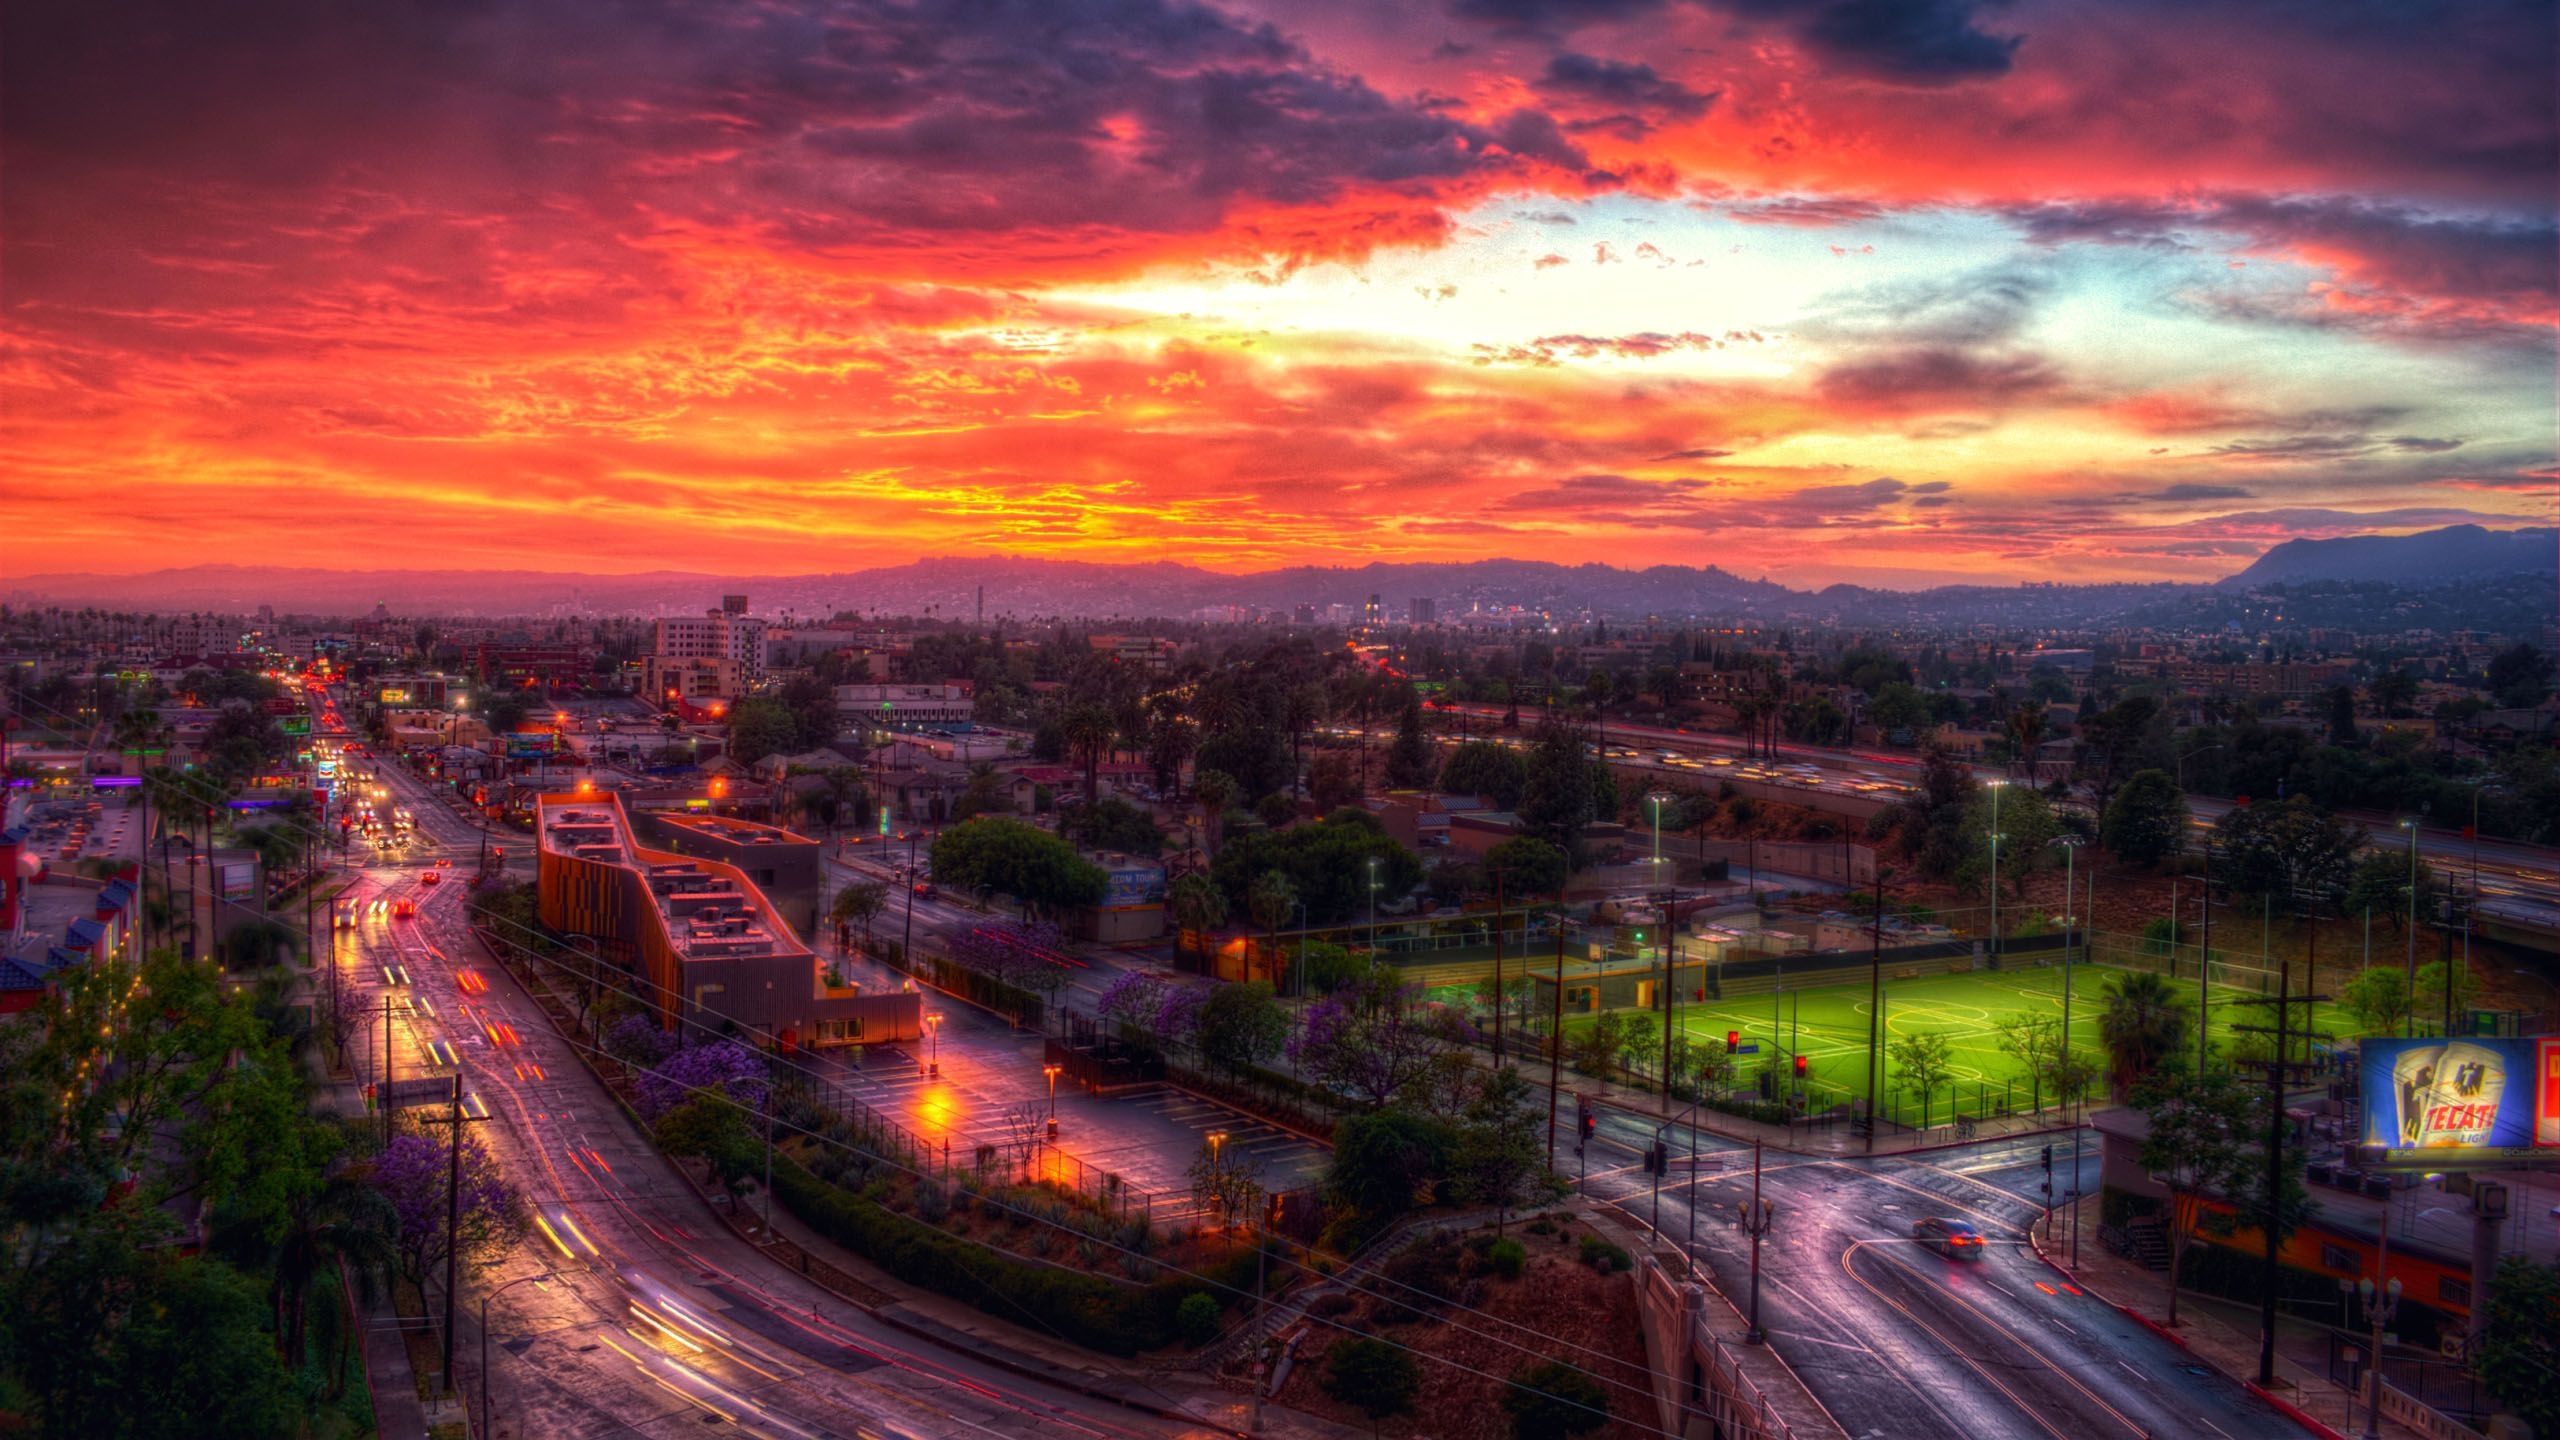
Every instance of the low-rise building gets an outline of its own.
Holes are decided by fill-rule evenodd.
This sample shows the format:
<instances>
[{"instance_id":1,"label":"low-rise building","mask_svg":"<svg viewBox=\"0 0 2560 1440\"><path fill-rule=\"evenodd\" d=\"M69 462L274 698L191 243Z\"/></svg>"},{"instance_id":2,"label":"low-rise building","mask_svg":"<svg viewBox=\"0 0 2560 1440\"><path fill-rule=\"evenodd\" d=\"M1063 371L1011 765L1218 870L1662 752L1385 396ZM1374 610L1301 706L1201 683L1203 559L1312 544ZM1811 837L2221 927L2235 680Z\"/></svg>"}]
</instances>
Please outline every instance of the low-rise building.
<instances>
[{"instance_id":1,"label":"low-rise building","mask_svg":"<svg viewBox=\"0 0 2560 1440\"><path fill-rule=\"evenodd\" d=\"M636 809L630 814L635 829L643 840L686 857L716 860L737 868L766 895L792 930L804 939L817 935L823 879L820 842L785 829L727 816L683 810Z\"/></svg>"},{"instance_id":2,"label":"low-rise building","mask_svg":"<svg viewBox=\"0 0 2560 1440\"><path fill-rule=\"evenodd\" d=\"M641 844L617 796L543 796L537 812L540 911L547 927L594 940L600 955L640 975L662 1025L736 1034L787 1049L911 1041L921 1036L921 997L912 991L866 992L859 986L830 984L829 966L793 934L773 901L736 865Z\"/></svg>"},{"instance_id":3,"label":"low-rise building","mask_svg":"<svg viewBox=\"0 0 2560 1440\"><path fill-rule=\"evenodd\" d=\"M839 718L849 728L889 732L909 732L967 726L974 722L974 701L965 685L945 684L853 684L834 687Z\"/></svg>"}]
</instances>

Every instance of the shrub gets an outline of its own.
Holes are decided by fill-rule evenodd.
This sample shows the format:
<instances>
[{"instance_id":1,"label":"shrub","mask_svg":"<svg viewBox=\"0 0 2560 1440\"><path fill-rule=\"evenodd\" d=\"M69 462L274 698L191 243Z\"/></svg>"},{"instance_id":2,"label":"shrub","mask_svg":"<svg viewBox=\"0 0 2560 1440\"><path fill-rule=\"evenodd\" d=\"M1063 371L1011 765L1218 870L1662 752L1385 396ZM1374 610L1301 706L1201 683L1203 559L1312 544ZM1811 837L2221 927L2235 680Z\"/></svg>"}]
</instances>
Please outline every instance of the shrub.
<instances>
[{"instance_id":1,"label":"shrub","mask_svg":"<svg viewBox=\"0 0 2560 1440\"><path fill-rule=\"evenodd\" d=\"M1526 1228L1527 1233L1543 1236L1554 1234L1556 1230L1555 1224L1542 1217L1529 1223Z\"/></svg>"},{"instance_id":2,"label":"shrub","mask_svg":"<svg viewBox=\"0 0 2560 1440\"><path fill-rule=\"evenodd\" d=\"M1204 1345L1217 1336L1222 1312L1217 1302L1207 1292L1193 1292L1183 1298L1176 1310L1176 1329L1185 1343L1195 1346Z\"/></svg>"},{"instance_id":3,"label":"shrub","mask_svg":"<svg viewBox=\"0 0 2560 1440\"><path fill-rule=\"evenodd\" d=\"M1511 1420L1514 1440L1564 1440L1597 1428L1609 1419L1606 1393L1592 1377L1573 1366L1549 1361L1517 1371L1509 1381L1501 1406Z\"/></svg>"},{"instance_id":4,"label":"shrub","mask_svg":"<svg viewBox=\"0 0 2560 1440\"><path fill-rule=\"evenodd\" d=\"M1494 1271L1506 1280L1518 1280L1525 1269L1526 1248L1517 1240L1503 1239L1497 1241L1488 1252L1488 1259Z\"/></svg>"},{"instance_id":5,"label":"shrub","mask_svg":"<svg viewBox=\"0 0 2560 1440\"><path fill-rule=\"evenodd\" d=\"M1329 1352L1322 1387L1331 1398L1360 1410L1374 1420L1408 1409L1419 1391L1418 1365L1403 1348L1384 1341L1362 1337L1338 1341Z\"/></svg>"},{"instance_id":6,"label":"shrub","mask_svg":"<svg viewBox=\"0 0 2560 1440\"><path fill-rule=\"evenodd\" d=\"M1349 1313L1357 1308L1358 1300L1348 1292L1334 1291L1315 1298L1306 1306L1306 1314L1317 1319L1333 1319Z\"/></svg>"},{"instance_id":7,"label":"shrub","mask_svg":"<svg viewBox=\"0 0 2560 1440\"><path fill-rule=\"evenodd\" d=\"M1603 1274L1631 1268L1631 1257L1624 1249L1595 1235L1584 1235L1580 1243L1580 1259Z\"/></svg>"}]
</instances>

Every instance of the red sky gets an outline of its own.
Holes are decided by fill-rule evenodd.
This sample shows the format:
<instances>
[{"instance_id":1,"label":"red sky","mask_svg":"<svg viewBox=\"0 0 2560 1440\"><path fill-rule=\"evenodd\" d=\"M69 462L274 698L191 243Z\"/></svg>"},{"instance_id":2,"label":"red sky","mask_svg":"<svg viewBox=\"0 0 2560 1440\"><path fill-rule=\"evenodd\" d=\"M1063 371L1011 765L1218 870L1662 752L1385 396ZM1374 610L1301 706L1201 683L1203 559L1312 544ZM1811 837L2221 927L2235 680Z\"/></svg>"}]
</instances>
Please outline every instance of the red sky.
<instances>
[{"instance_id":1,"label":"red sky","mask_svg":"<svg viewBox=\"0 0 2560 1440\"><path fill-rule=\"evenodd\" d=\"M829 570L960 551L1263 566L1485 556L1707 564L1789 580L2209 578L2287 535L2551 522L2554 478L2555 142L2549 5L1881 0L1445 0L1445 4L1196 6L1147 0L958 4L37 4L6 18L0 249L0 522L23 569L137 570L208 561L363 567Z\"/></svg>"}]
</instances>

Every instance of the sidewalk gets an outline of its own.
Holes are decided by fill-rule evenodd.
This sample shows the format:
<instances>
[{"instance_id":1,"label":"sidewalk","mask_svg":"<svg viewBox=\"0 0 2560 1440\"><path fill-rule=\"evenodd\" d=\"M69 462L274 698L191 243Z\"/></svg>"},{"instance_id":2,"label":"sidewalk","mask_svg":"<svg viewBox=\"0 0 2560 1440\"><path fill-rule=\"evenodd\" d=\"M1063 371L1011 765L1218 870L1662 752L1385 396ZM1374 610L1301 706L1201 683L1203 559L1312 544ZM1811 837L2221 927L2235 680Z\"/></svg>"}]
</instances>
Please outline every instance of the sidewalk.
<instances>
[{"instance_id":1,"label":"sidewalk","mask_svg":"<svg viewBox=\"0 0 2560 1440\"><path fill-rule=\"evenodd\" d=\"M2229 1302L2184 1291L2179 1298L2179 1325L2168 1329L2166 1275L2109 1252L2098 1238L2100 1206L2091 1202L2081 1206L2078 1271L2066 1268L2071 1254L2070 1210L2055 1211L2056 1235L2039 1246L2048 1264L2069 1275L2091 1294L2161 1332L2208 1364L2247 1384L2257 1375L2260 1340L2256 1313ZM2347 1390L2326 1378L2324 1351L2317 1328L2279 1319L2275 1383L2268 1396L2342 1435L2361 1435L2365 1408ZM2385 1417L2378 1432L2386 1440L2424 1440L2423 1433Z\"/></svg>"},{"instance_id":2,"label":"sidewalk","mask_svg":"<svg viewBox=\"0 0 2560 1440\"><path fill-rule=\"evenodd\" d=\"M380 1440L428 1440L429 1424L400 1328L401 1322L393 1308L387 1286L378 1289L372 1301L362 1312L359 1339Z\"/></svg>"}]
</instances>

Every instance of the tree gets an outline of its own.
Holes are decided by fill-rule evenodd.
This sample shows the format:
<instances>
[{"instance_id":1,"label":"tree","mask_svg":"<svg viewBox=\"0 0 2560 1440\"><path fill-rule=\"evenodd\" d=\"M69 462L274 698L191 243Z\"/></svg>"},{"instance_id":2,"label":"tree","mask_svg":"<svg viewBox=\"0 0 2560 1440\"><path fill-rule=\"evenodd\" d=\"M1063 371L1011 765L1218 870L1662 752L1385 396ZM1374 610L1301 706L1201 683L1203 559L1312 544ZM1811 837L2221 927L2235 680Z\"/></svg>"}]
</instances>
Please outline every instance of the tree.
<instances>
[{"instance_id":1,"label":"tree","mask_svg":"<svg viewBox=\"0 0 2560 1440\"><path fill-rule=\"evenodd\" d=\"M1500 810L1512 810L1521 803L1526 781L1527 766L1519 753L1507 746L1491 741L1470 741L1455 748L1441 767L1440 787L1452 793L1482 796Z\"/></svg>"},{"instance_id":2,"label":"tree","mask_svg":"<svg viewBox=\"0 0 2560 1440\"><path fill-rule=\"evenodd\" d=\"M2172 1250L2168 1324L2177 1324L2177 1276L2201 1210L2200 1200L2208 1193L2239 1195L2248 1185L2259 1157L2253 1152L2249 1089L2223 1070L2154 1071L2131 1091L2131 1103L2150 1119L2141 1150L2141 1164L2172 1192L2168 1218Z\"/></svg>"},{"instance_id":3,"label":"tree","mask_svg":"<svg viewBox=\"0 0 2560 1440\"><path fill-rule=\"evenodd\" d=\"M739 764L751 766L771 755L792 753L799 738L799 720L779 699L749 697L733 701L727 719L728 757Z\"/></svg>"},{"instance_id":4,"label":"tree","mask_svg":"<svg viewBox=\"0 0 2560 1440\"><path fill-rule=\"evenodd\" d=\"M2414 908L2410 902L2411 868L2405 857L2386 853L2370 853L2357 862L2345 880L2342 907L2349 916L2366 913L2385 918L2396 935L2406 927L2413 908L2420 916L2432 913L2443 887L2434 868L2421 861L2416 867L2417 901Z\"/></svg>"},{"instance_id":5,"label":"tree","mask_svg":"<svg viewBox=\"0 0 2560 1440\"><path fill-rule=\"evenodd\" d=\"M703 1159L728 1197L732 1213L737 1213L740 1197L761 1170L764 1148L738 1105L719 1095L699 1095L666 1111L651 1129L657 1147L668 1155Z\"/></svg>"},{"instance_id":6,"label":"tree","mask_svg":"<svg viewBox=\"0 0 2560 1440\"><path fill-rule=\"evenodd\" d=\"M760 1113L765 1103L768 1075L765 1057L747 1046L731 1040L716 1040L678 1050L639 1078L634 1097L635 1108L651 1122L698 1095L710 1092Z\"/></svg>"},{"instance_id":7,"label":"tree","mask_svg":"<svg viewBox=\"0 0 2560 1440\"><path fill-rule=\"evenodd\" d=\"M1420 789L1430 785L1433 776L1435 756L1431 740L1424 728L1424 713L1419 693L1407 686L1401 710L1397 736L1390 746L1383 776L1384 782L1390 789Z\"/></svg>"},{"instance_id":8,"label":"tree","mask_svg":"<svg viewBox=\"0 0 2560 1440\"><path fill-rule=\"evenodd\" d=\"M2472 971L2459 957L2430 961L2418 967L2410 1003L2414 1013L2435 1017L2444 1027L2443 1034L2452 1035L2452 1017L2466 1013L2478 998L2479 984Z\"/></svg>"},{"instance_id":9,"label":"tree","mask_svg":"<svg viewBox=\"0 0 2560 1440\"><path fill-rule=\"evenodd\" d=\"M1527 760L1519 814L1525 833L1551 844L1571 858L1580 855L1582 831L1600 814L1585 732L1571 721L1551 716L1541 722Z\"/></svg>"},{"instance_id":10,"label":"tree","mask_svg":"<svg viewBox=\"0 0 2560 1440\"><path fill-rule=\"evenodd\" d=\"M1373 1422L1373 1434L1378 1431L1377 1421L1410 1408L1419 1391L1420 1377L1416 1363L1401 1346L1369 1337L1350 1337L1337 1341L1329 1352L1322 1387L1329 1396L1366 1414Z\"/></svg>"},{"instance_id":11,"label":"tree","mask_svg":"<svg viewBox=\"0 0 2560 1440\"><path fill-rule=\"evenodd\" d=\"M1326 1170L1325 1189L1328 1195L1371 1219L1389 1219L1412 1208L1419 1193L1445 1171L1454 1140L1449 1126L1416 1110L1400 1107L1347 1115L1336 1125L1335 1142Z\"/></svg>"},{"instance_id":12,"label":"tree","mask_svg":"<svg viewBox=\"0 0 2560 1440\"><path fill-rule=\"evenodd\" d=\"M935 875L944 883L966 890L988 889L1013 896L1032 912L1054 912L1099 902L1109 885L1105 871L1080 856L1068 842L1026 823L1001 817L978 817L952 827L935 839L931 852Z\"/></svg>"},{"instance_id":13,"label":"tree","mask_svg":"<svg viewBox=\"0 0 2560 1440\"><path fill-rule=\"evenodd\" d=\"M1098 797L1098 767L1119 732L1110 709L1100 704L1086 703L1072 706L1060 717L1059 726L1070 757L1085 773L1085 803L1090 808Z\"/></svg>"},{"instance_id":14,"label":"tree","mask_svg":"<svg viewBox=\"0 0 2560 1440\"><path fill-rule=\"evenodd\" d=\"M1274 965L1278 966L1278 932L1290 918L1297 905L1297 890L1285 873L1276 869L1265 871L1253 879L1246 897L1247 910L1255 923L1263 928L1270 938Z\"/></svg>"},{"instance_id":15,"label":"tree","mask_svg":"<svg viewBox=\"0 0 2560 1440\"><path fill-rule=\"evenodd\" d=\"M1600 1427L1610 1419L1606 1392L1589 1374L1567 1363L1550 1361L1524 1367L1513 1375L1507 1385L1501 1407L1511 1421L1514 1440L1566 1440Z\"/></svg>"},{"instance_id":16,"label":"tree","mask_svg":"<svg viewBox=\"0 0 2560 1440\"><path fill-rule=\"evenodd\" d=\"M441 1270L448 1253L450 1139L413 1133L398 1136L374 1158L367 1181L388 1200L397 1218L395 1249L401 1271L414 1284ZM459 1223L453 1232L463 1270L474 1273L502 1257L525 1233L524 1204L478 1138L466 1132L461 1138Z\"/></svg>"},{"instance_id":17,"label":"tree","mask_svg":"<svg viewBox=\"0 0 2560 1440\"><path fill-rule=\"evenodd\" d=\"M1381 968L1305 1008L1297 1034L1288 1042L1288 1055L1303 1071L1332 1089L1358 1097L1373 1108L1383 1108L1413 1090L1437 1069L1440 1061L1467 1040L1460 1022L1443 1012L1423 1008L1420 987L1407 984L1394 971Z\"/></svg>"},{"instance_id":18,"label":"tree","mask_svg":"<svg viewBox=\"0 0 2560 1440\"><path fill-rule=\"evenodd\" d=\"M2485 671L2487 686L2501 707L2512 709L2532 708L2551 695L2553 666L2550 658L2529 643L2519 642L2492 658Z\"/></svg>"},{"instance_id":19,"label":"tree","mask_svg":"<svg viewBox=\"0 0 2560 1440\"><path fill-rule=\"evenodd\" d=\"M2061 1056L2064 1043L2058 1016L2013 1015L1997 1022L1998 1046L2025 1069L2030 1079L2032 1112L2041 1113L2044 1084L2054 1064Z\"/></svg>"},{"instance_id":20,"label":"tree","mask_svg":"<svg viewBox=\"0 0 2560 1440\"><path fill-rule=\"evenodd\" d=\"M1207 954L1209 932L1226 922L1228 907L1225 894L1206 873L1195 871L1178 878L1168 890L1168 906L1183 938L1197 937L1196 953Z\"/></svg>"},{"instance_id":21,"label":"tree","mask_svg":"<svg viewBox=\"0 0 2560 1440\"><path fill-rule=\"evenodd\" d=\"M1935 1091L1945 1085L1952 1077L1948 1040L1942 1032L1925 1032L1891 1039L1886 1046L1888 1058L1899 1072L1902 1086L1920 1091L1923 1101L1922 1129L1930 1128L1931 1101Z\"/></svg>"},{"instance_id":22,"label":"tree","mask_svg":"<svg viewBox=\"0 0 2560 1440\"><path fill-rule=\"evenodd\" d=\"M2048 708L2040 702L2019 706L2008 715L2005 727L2016 755L2016 768L2032 781L2036 773L2036 755L2048 732Z\"/></svg>"},{"instance_id":23,"label":"tree","mask_svg":"<svg viewBox=\"0 0 2560 1440\"><path fill-rule=\"evenodd\" d=\"M1922 748L1923 771L1918 791L1901 805L1896 817L1904 850L1929 876L1943 878L1953 875L1968 857L1964 825L1970 804L1980 789L1969 766L1949 746L1933 743Z\"/></svg>"},{"instance_id":24,"label":"tree","mask_svg":"<svg viewBox=\"0 0 2560 1440\"><path fill-rule=\"evenodd\" d=\"M2278 911L2287 912L2311 897L2338 894L2345 888L2364 837L2361 831L2347 826L2308 800L2298 796L2284 801L2232 808L2216 822L2217 875L2237 894L2270 900Z\"/></svg>"},{"instance_id":25,"label":"tree","mask_svg":"<svg viewBox=\"0 0 2560 1440\"><path fill-rule=\"evenodd\" d=\"M2092 715L2085 704L2076 726L2076 759L2080 775L2103 813L2116 791L2134 772L2165 767L2171 758L2172 717L2153 696L2138 693Z\"/></svg>"},{"instance_id":26,"label":"tree","mask_svg":"<svg viewBox=\"0 0 2560 1440\"><path fill-rule=\"evenodd\" d=\"M1097 850L1126 852L1151 857L1161 854L1165 837L1148 812L1116 796L1080 810L1074 817L1073 827L1085 845Z\"/></svg>"},{"instance_id":27,"label":"tree","mask_svg":"<svg viewBox=\"0 0 2560 1440\"><path fill-rule=\"evenodd\" d=\"M2510 1254L2500 1262L2489 1289L2480 1340L2472 1359L2483 1384L2538 1435L2560 1434L2560 1267L2535 1262L2530 1256Z\"/></svg>"},{"instance_id":28,"label":"tree","mask_svg":"<svg viewBox=\"0 0 2560 1440\"><path fill-rule=\"evenodd\" d=\"M2388 1035L2396 1033L2412 1012L2409 976L2398 966L2376 966L2366 968L2338 989L2339 1004L2364 1035Z\"/></svg>"},{"instance_id":29,"label":"tree","mask_svg":"<svg viewBox=\"0 0 2560 1440\"><path fill-rule=\"evenodd\" d=\"M2328 740L2331 745L2352 747L2358 742L2356 695L2352 686L2341 684L2330 688L2324 695L2327 712Z\"/></svg>"},{"instance_id":30,"label":"tree","mask_svg":"<svg viewBox=\"0 0 2560 1440\"><path fill-rule=\"evenodd\" d=\"M1545 1166L1531 1088L1515 1066L1505 1066L1485 1076L1458 1124L1452 1170L1461 1194L1474 1203L1494 1206L1497 1216L1497 1237L1503 1233L1511 1209L1529 1199Z\"/></svg>"},{"instance_id":31,"label":"tree","mask_svg":"<svg viewBox=\"0 0 2560 1440\"><path fill-rule=\"evenodd\" d=\"M2165 977L2155 972L2137 971L2120 974L2105 984L2099 1020L2100 1037L2111 1061L2111 1092L2118 1096L2126 1095L2138 1078L2187 1053L2187 1031L2194 1019L2184 995Z\"/></svg>"},{"instance_id":32,"label":"tree","mask_svg":"<svg viewBox=\"0 0 2560 1440\"><path fill-rule=\"evenodd\" d=\"M1251 884L1275 869L1287 877L1303 904L1309 925L1339 924L1365 914L1370 899L1371 859L1375 858L1379 899L1388 901L1407 894L1425 878L1420 859L1386 833L1373 816L1349 809L1316 823L1239 835L1223 846L1210 872L1234 908L1248 905Z\"/></svg>"},{"instance_id":33,"label":"tree","mask_svg":"<svg viewBox=\"0 0 2560 1440\"><path fill-rule=\"evenodd\" d=\"M1569 875L1565 852L1542 840L1527 836L1517 836L1488 848L1484 863L1487 874L1501 877L1506 897L1515 900L1561 892Z\"/></svg>"},{"instance_id":34,"label":"tree","mask_svg":"<svg viewBox=\"0 0 2560 1440\"><path fill-rule=\"evenodd\" d=\"M1187 1171L1192 1197L1203 1209L1215 1210L1223 1227L1256 1218L1267 1190L1260 1178L1259 1166L1240 1150L1230 1154L1224 1145L1203 1142Z\"/></svg>"},{"instance_id":35,"label":"tree","mask_svg":"<svg viewBox=\"0 0 2560 1440\"><path fill-rule=\"evenodd\" d=\"M1987 885L1992 875L1994 820L1996 811L1998 842L1998 875L2011 895L2022 893L2025 876L2050 861L2050 845L2061 829L2050 802L2038 791L2024 786L2002 786L1996 801L1990 790L1979 792L1969 800L1963 813L1962 837L1963 855L1956 872L1960 885Z\"/></svg>"},{"instance_id":36,"label":"tree","mask_svg":"<svg viewBox=\"0 0 2560 1440\"><path fill-rule=\"evenodd\" d=\"M2099 837L2107 850L2123 862L2155 868L2184 850L2191 816L2188 802L2172 776L2164 770L2149 769L2134 773L2105 807Z\"/></svg>"},{"instance_id":37,"label":"tree","mask_svg":"<svg viewBox=\"0 0 2560 1440\"><path fill-rule=\"evenodd\" d=\"M887 901L887 886L882 883L852 883L837 894L830 907L830 919L840 927L860 926L865 940L869 940L873 923L885 908Z\"/></svg>"},{"instance_id":38,"label":"tree","mask_svg":"<svg viewBox=\"0 0 2560 1440\"><path fill-rule=\"evenodd\" d=\"M1904 743L1929 723L1930 711L1926 698L1906 681L1894 681L1886 684L1877 692L1865 711L1867 722L1877 727L1892 743Z\"/></svg>"},{"instance_id":39,"label":"tree","mask_svg":"<svg viewBox=\"0 0 2560 1440\"><path fill-rule=\"evenodd\" d=\"M1218 769L1203 769L1194 775L1193 792L1202 810L1204 826L1204 849L1213 864L1218 856L1226 812L1239 798L1241 788L1235 778Z\"/></svg>"},{"instance_id":40,"label":"tree","mask_svg":"<svg viewBox=\"0 0 2560 1440\"><path fill-rule=\"evenodd\" d=\"M1308 795L1319 810L1328 812L1361 799L1363 788L1351 756L1337 751L1317 755L1308 765L1305 782Z\"/></svg>"},{"instance_id":41,"label":"tree","mask_svg":"<svg viewBox=\"0 0 2560 1440\"><path fill-rule=\"evenodd\" d=\"M1257 980L1218 985L1202 1004L1194 1042L1203 1060L1234 1073L1279 1053L1289 1035L1288 1019L1268 982Z\"/></svg>"}]
</instances>

